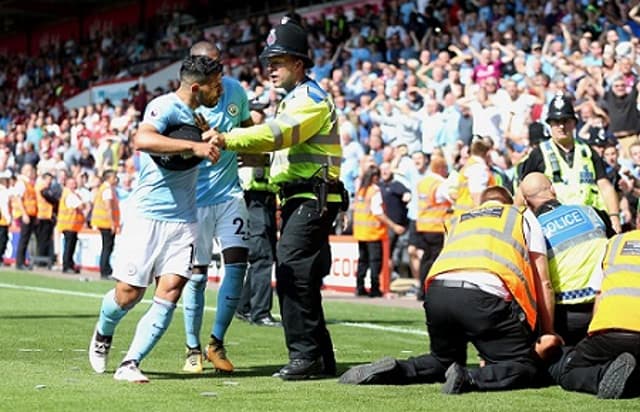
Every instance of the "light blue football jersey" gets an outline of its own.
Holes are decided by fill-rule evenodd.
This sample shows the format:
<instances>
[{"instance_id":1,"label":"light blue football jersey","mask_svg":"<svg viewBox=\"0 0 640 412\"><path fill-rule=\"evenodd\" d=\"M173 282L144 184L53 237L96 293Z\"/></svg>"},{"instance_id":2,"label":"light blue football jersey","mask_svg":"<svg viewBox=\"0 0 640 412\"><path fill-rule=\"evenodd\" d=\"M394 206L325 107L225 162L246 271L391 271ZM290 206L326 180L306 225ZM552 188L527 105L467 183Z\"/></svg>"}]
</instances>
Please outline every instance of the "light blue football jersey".
<instances>
[{"instance_id":1,"label":"light blue football jersey","mask_svg":"<svg viewBox=\"0 0 640 412\"><path fill-rule=\"evenodd\" d=\"M162 168L153 161L148 153L142 152L140 156L140 166L138 183L131 196L137 206L137 214L145 218L162 221L179 222L197 222L196 205L196 186L198 171L197 167L183 171L175 171ZM174 93L169 93L153 99L146 107L142 123L151 125L161 133L171 126L183 124L195 125L192 109L186 104Z\"/></svg>"},{"instance_id":2,"label":"light blue football jersey","mask_svg":"<svg viewBox=\"0 0 640 412\"><path fill-rule=\"evenodd\" d=\"M239 180L238 173L237 156L236 152L223 150L219 159L214 165L207 158L199 164L196 197L197 207L203 207L221 203L229 200L234 197L241 197L243 193ZM202 113L211 128L215 128L220 132L226 132L239 125L250 117L248 99L245 91L238 81L225 75L222 80L223 93L217 105L212 108L200 107L196 109L196 113Z\"/></svg>"}]
</instances>

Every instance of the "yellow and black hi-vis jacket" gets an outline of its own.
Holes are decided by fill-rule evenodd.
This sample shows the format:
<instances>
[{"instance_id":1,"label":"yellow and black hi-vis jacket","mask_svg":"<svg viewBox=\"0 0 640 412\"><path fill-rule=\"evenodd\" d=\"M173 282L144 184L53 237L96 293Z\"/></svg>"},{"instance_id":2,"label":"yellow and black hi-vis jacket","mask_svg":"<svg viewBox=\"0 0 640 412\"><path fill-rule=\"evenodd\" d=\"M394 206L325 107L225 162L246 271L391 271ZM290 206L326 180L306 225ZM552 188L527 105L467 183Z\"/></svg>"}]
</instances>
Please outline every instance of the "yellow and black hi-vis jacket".
<instances>
[{"instance_id":1,"label":"yellow and black hi-vis jacket","mask_svg":"<svg viewBox=\"0 0 640 412\"><path fill-rule=\"evenodd\" d=\"M325 164L327 168L326 178L332 181L338 181L342 156L342 150L339 138L337 116L334 104L330 96L312 79L306 78L288 93L280 103L275 117L262 124L246 128L233 129L225 134L226 148L241 153L261 153L275 151L270 173L270 182L280 186L284 184L309 180L315 177L322 177L321 170ZM339 194L329 193L327 202L340 202L341 198ZM315 198L315 194L310 191L306 193L297 193L294 197Z\"/></svg>"}]
</instances>

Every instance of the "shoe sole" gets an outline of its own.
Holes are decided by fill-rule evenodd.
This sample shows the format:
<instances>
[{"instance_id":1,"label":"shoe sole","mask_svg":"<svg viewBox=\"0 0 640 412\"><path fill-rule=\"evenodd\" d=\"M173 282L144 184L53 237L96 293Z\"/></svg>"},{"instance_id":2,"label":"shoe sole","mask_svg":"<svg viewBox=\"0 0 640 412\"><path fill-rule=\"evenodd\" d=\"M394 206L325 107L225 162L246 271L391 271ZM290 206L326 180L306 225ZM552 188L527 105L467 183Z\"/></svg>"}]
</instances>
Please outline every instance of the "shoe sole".
<instances>
[{"instance_id":1,"label":"shoe sole","mask_svg":"<svg viewBox=\"0 0 640 412\"><path fill-rule=\"evenodd\" d=\"M441 389L442 394L460 394L460 391L454 391L455 388L461 384L460 382L461 378L460 373L464 371L461 366L454 363L449 367L445 373L445 378L446 380ZM454 379L450 378L454 373L456 375Z\"/></svg>"},{"instance_id":2,"label":"shoe sole","mask_svg":"<svg viewBox=\"0 0 640 412\"><path fill-rule=\"evenodd\" d=\"M394 369L398 362L393 358L389 357L386 357L371 364L357 366L349 370L342 375L339 380L339 383L356 385L368 383L375 375L388 372Z\"/></svg>"},{"instance_id":3,"label":"shoe sole","mask_svg":"<svg viewBox=\"0 0 640 412\"><path fill-rule=\"evenodd\" d=\"M599 384L597 397L601 399L617 399L621 397L624 391L628 378L633 372L636 366L636 359L629 353L625 352L618 356L610 365L605 372Z\"/></svg>"}]
</instances>

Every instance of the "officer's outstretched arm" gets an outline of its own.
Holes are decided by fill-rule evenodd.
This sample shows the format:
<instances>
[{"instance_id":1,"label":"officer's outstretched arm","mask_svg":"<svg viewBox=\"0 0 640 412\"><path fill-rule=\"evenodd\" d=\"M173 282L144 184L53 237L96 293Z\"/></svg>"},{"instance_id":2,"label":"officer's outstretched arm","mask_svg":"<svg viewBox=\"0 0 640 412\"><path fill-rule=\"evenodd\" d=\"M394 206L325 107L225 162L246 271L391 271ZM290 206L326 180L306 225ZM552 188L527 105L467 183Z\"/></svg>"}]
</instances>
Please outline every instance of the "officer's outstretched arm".
<instances>
[{"instance_id":1,"label":"officer's outstretched arm","mask_svg":"<svg viewBox=\"0 0 640 412\"><path fill-rule=\"evenodd\" d=\"M257 125L247 128L235 128L225 134L226 149L242 153L261 153L275 151L293 146L306 141L315 136L326 122L326 117L331 115L326 100L315 104L311 99L307 99L308 104L288 108L273 119L268 120L263 124ZM335 144L339 144L337 138Z\"/></svg>"}]
</instances>

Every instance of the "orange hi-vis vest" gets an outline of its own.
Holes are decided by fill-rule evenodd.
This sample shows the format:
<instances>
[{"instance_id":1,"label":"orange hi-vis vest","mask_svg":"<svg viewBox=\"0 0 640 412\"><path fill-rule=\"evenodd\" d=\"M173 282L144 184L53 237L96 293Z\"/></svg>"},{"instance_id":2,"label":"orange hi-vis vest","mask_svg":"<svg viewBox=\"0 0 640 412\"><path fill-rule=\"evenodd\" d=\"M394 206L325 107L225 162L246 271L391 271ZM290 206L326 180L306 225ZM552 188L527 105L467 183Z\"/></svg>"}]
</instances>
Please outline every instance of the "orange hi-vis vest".
<instances>
[{"instance_id":1,"label":"orange hi-vis vest","mask_svg":"<svg viewBox=\"0 0 640 412\"><path fill-rule=\"evenodd\" d=\"M469 180L466 174L469 168L474 165L480 163L480 160L475 156L471 156L460 171L458 176L457 189L457 193L455 197L454 207L454 211L456 214L460 214L470 210L475 207L469 188ZM487 187L494 186L496 185L496 180L488 166L485 162L484 166L489 177L487 184Z\"/></svg>"},{"instance_id":2,"label":"orange hi-vis vest","mask_svg":"<svg viewBox=\"0 0 640 412\"><path fill-rule=\"evenodd\" d=\"M66 205L66 200L69 195L74 194L68 188L64 188L59 206L57 228L60 232L69 231L79 232L83 228L85 221L85 217L83 213L75 208L71 208Z\"/></svg>"},{"instance_id":3,"label":"orange hi-vis vest","mask_svg":"<svg viewBox=\"0 0 640 412\"><path fill-rule=\"evenodd\" d=\"M444 247L429 271L426 282L427 288L432 280L441 274L454 271L478 271L489 272L498 276L522 309L532 330L535 328L537 317L536 292L531 264L523 230L524 209L489 201L477 208L453 218L448 226Z\"/></svg>"},{"instance_id":4,"label":"orange hi-vis vest","mask_svg":"<svg viewBox=\"0 0 640 412\"><path fill-rule=\"evenodd\" d=\"M120 217L119 202L115 192L109 183L106 182L102 183L97 192L94 199L91 221L91 226L94 226L100 229L110 229L119 227L120 221ZM110 212L107 204L103 198L103 195L106 190L112 191L112 199L110 200L111 212Z\"/></svg>"},{"instance_id":5,"label":"orange hi-vis vest","mask_svg":"<svg viewBox=\"0 0 640 412\"><path fill-rule=\"evenodd\" d=\"M375 216L371 211L371 200L374 195L380 192L378 185L372 184L366 189L362 188L358 190L354 205L354 210L353 237L359 241L377 241L385 239L388 237L386 225Z\"/></svg>"},{"instance_id":6,"label":"orange hi-vis vest","mask_svg":"<svg viewBox=\"0 0 640 412\"><path fill-rule=\"evenodd\" d=\"M33 217L37 217L37 198L35 189L33 184L26 178L22 176L17 177L24 183L25 187L25 191L22 197L22 201L26 212L28 216ZM20 207L14 207L14 217L17 219L22 217L22 211ZM17 206L17 199L13 204Z\"/></svg>"},{"instance_id":7,"label":"orange hi-vis vest","mask_svg":"<svg viewBox=\"0 0 640 412\"><path fill-rule=\"evenodd\" d=\"M437 202L436 197L436 192L439 187L445 180L444 177L431 173L420 181L417 187L418 199L418 211L416 223L416 230L419 232L444 233L445 229L445 222L451 215L452 204L447 200L441 202Z\"/></svg>"},{"instance_id":8,"label":"orange hi-vis vest","mask_svg":"<svg viewBox=\"0 0 640 412\"><path fill-rule=\"evenodd\" d=\"M602 283L600 298L588 330L589 334L608 329L616 329L640 332L640 230L636 229L613 237L609 240L602 265L604 277Z\"/></svg>"},{"instance_id":9,"label":"orange hi-vis vest","mask_svg":"<svg viewBox=\"0 0 640 412\"><path fill-rule=\"evenodd\" d=\"M53 205L47 201L41 193L44 187L44 182L41 180L37 180L35 185L35 189L37 208L37 218L40 219L51 220L53 216Z\"/></svg>"}]
</instances>

